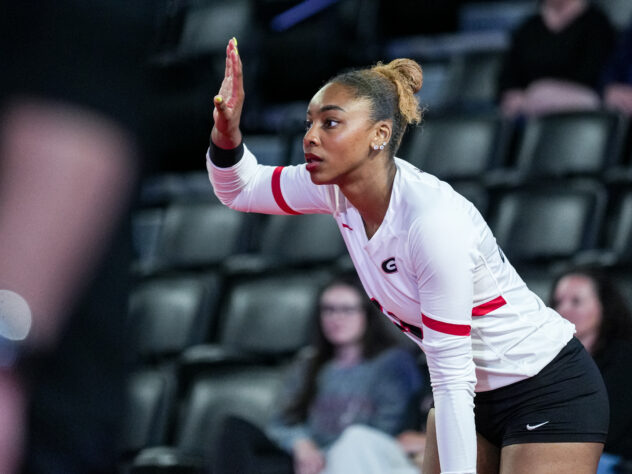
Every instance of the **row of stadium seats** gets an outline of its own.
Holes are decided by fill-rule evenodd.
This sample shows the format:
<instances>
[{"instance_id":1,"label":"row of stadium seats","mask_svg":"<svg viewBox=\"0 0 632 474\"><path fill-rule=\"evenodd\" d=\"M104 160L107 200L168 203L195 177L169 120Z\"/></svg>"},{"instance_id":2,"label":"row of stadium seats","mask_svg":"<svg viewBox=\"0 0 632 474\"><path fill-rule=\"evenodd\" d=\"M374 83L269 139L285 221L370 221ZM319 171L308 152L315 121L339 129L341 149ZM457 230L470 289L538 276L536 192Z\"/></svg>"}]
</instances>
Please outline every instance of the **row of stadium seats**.
<instances>
[{"instance_id":1,"label":"row of stadium seats","mask_svg":"<svg viewBox=\"0 0 632 474\"><path fill-rule=\"evenodd\" d=\"M140 366L130 379L128 387L128 413L120 443L122 457L128 472L201 472L211 461L219 424L227 414L238 414L261 426L271 412L277 388L291 357L308 344L313 327L317 287L331 275L325 271L266 273L244 277L227 277L217 273L181 273L148 278L137 285L131 299L130 327L135 337L134 347ZM547 292L553 275L543 266L540 271L521 273L534 291ZM632 289L632 271L619 281ZM384 330L399 333L396 327L383 318ZM398 334L402 345L411 344L403 335Z\"/></svg>"},{"instance_id":2,"label":"row of stadium seats","mask_svg":"<svg viewBox=\"0 0 632 474\"><path fill-rule=\"evenodd\" d=\"M289 272L233 278L222 277L216 273L182 273L150 278L139 283L131 296L130 326L135 341L133 345L140 367L130 380L128 387L128 413L120 446L121 453L129 471L136 473L151 472L196 472L210 462L213 454L212 449L219 424L227 413L238 414L258 424L264 422L270 411L278 384L292 357L309 344L314 327L318 288L332 276L330 271L317 270L309 272ZM381 321L385 331L392 331L405 347L412 349L413 344L384 317Z\"/></svg>"},{"instance_id":3,"label":"row of stadium seats","mask_svg":"<svg viewBox=\"0 0 632 474\"><path fill-rule=\"evenodd\" d=\"M140 253L143 258L137 265L138 275L147 276L179 270L201 270L218 269L227 274L252 274L287 268L307 268L337 264L348 267L344 245L335 221L328 215L264 216L241 213L227 208L210 199L203 202L174 202L164 208L141 211L137 214L136 226L139 245L145 247ZM514 264L571 259L588 253L607 264L623 264L632 262L632 250L629 245L632 235L632 189L626 188L619 193L593 180L583 179L569 179L554 183L531 183L491 193L473 183L456 183L455 188L473 202L485 216L499 243Z\"/></svg>"}]
</instances>

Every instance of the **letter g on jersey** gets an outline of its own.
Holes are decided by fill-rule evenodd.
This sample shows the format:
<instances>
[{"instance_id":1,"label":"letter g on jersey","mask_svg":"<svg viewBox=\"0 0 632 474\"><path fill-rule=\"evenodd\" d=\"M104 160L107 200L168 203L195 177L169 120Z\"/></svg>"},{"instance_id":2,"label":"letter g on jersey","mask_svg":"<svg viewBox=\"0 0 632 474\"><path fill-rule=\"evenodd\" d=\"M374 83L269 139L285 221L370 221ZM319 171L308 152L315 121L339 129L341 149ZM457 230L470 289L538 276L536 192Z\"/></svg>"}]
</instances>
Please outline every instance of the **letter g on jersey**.
<instances>
[{"instance_id":1,"label":"letter g on jersey","mask_svg":"<svg viewBox=\"0 0 632 474\"><path fill-rule=\"evenodd\" d=\"M386 273L393 273L397 272L397 268L394 257L390 257L382 262L381 266L382 270Z\"/></svg>"}]
</instances>

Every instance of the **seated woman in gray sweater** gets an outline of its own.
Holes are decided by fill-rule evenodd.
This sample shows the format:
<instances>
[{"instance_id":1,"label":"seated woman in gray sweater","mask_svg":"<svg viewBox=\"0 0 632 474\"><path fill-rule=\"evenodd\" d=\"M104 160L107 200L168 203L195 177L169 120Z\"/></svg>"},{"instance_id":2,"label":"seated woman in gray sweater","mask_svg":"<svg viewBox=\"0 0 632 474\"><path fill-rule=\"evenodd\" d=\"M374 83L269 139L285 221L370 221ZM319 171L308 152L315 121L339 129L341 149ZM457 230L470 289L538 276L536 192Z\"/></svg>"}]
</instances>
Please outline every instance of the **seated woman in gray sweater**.
<instances>
[{"instance_id":1,"label":"seated woman in gray sweater","mask_svg":"<svg viewBox=\"0 0 632 474\"><path fill-rule=\"evenodd\" d=\"M338 278L325 286L319 297L318 321L314 344L302 352L289 370L279 398L278 411L265 428L265 433L246 421L238 418L229 418L224 425L217 452L213 474L266 472L308 474L340 472L351 468L341 465L359 454L350 451L346 456L347 449L353 450L359 437L362 443L397 453L397 444L393 437L411 425L408 417L411 406L422 385L421 374L411 354L402 349L394 347L388 333L380 329L380 320L357 280L353 278ZM412 473L416 469L403 456L393 461L407 464Z\"/></svg>"}]
</instances>

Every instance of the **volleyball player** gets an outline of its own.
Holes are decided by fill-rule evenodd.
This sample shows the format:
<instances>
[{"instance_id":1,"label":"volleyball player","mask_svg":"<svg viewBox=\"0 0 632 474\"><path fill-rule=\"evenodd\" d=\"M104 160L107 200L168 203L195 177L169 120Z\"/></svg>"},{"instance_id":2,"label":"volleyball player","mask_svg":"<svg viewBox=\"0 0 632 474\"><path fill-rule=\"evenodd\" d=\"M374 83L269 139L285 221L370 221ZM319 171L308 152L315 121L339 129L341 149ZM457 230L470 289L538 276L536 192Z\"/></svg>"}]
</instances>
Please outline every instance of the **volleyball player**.
<instances>
[{"instance_id":1,"label":"volleyball player","mask_svg":"<svg viewBox=\"0 0 632 474\"><path fill-rule=\"evenodd\" d=\"M309 103L303 144L306 164L289 167L261 167L243 142L239 126L244 96L241 61L234 38L227 46L226 73L218 95L214 99L214 120L207 166L215 192L223 203L240 211L276 214L330 213L336 221L367 293L386 315L420 346L427 356L435 404L430 423L424 472L471 473L477 472L526 473L594 473L607 435L608 405L604 384L591 358L573 336L574 327L546 305L526 287L496 243L492 233L474 206L443 182L395 156L407 124L420 122L421 116L415 93L422 87L422 70L416 62L406 59L338 75L319 90Z\"/></svg>"}]
</instances>

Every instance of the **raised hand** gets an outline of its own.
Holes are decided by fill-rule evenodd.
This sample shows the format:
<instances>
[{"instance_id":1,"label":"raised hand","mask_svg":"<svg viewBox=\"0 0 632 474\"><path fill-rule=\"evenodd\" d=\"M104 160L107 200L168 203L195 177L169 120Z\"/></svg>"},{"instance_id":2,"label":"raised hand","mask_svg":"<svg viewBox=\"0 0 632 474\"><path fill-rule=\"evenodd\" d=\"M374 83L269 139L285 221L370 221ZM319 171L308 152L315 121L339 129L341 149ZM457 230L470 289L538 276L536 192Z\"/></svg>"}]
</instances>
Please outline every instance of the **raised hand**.
<instances>
[{"instance_id":1,"label":"raised hand","mask_svg":"<svg viewBox=\"0 0 632 474\"><path fill-rule=\"evenodd\" d=\"M231 149L236 147L240 144L242 137L239 126L244 99L243 77L242 64L237 47L237 40L233 37L228 43L226 50L226 60L225 75L218 93L213 99L214 109L213 113L214 125L211 134L211 140L217 146L224 149Z\"/></svg>"}]
</instances>

